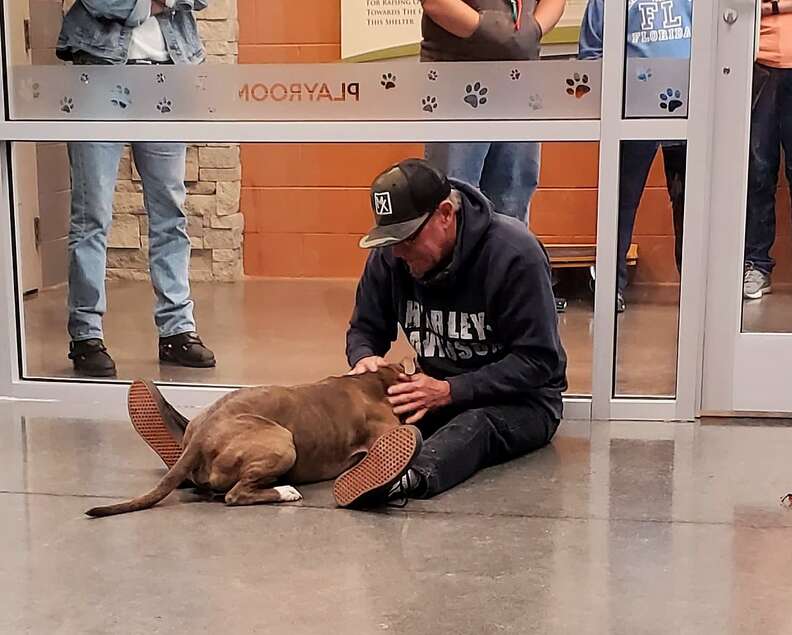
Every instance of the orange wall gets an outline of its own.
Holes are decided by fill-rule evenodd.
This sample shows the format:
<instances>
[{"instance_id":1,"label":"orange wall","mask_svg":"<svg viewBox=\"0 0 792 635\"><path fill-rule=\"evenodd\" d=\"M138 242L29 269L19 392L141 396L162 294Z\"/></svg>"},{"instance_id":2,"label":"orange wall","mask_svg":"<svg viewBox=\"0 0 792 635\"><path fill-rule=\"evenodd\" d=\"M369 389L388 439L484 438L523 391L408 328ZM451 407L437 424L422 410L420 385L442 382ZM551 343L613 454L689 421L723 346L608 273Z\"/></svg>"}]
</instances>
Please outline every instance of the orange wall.
<instances>
[{"instance_id":1,"label":"orange wall","mask_svg":"<svg viewBox=\"0 0 792 635\"><path fill-rule=\"evenodd\" d=\"M245 271L247 275L286 277L342 277L359 275L366 254L355 245L372 221L367 196L368 184L379 171L406 156L421 156L422 146L411 144L249 144L242 146L243 185L242 210L245 215ZM312 63L334 61L340 58L340 0L311 0L310 15L306 14L304 4L293 0L238 0L240 31L239 63ZM597 143L544 143L540 187L532 203L531 227L546 243L573 242L594 242L596 230L597 180ZM634 239L639 246L639 262L634 281L650 283L676 282L677 278L673 255L674 244L671 212L662 171L662 161L656 159L638 214ZM789 198L786 194L779 206L780 232L779 244L790 245ZM792 271L792 249L777 249L780 276Z\"/></svg>"}]
</instances>

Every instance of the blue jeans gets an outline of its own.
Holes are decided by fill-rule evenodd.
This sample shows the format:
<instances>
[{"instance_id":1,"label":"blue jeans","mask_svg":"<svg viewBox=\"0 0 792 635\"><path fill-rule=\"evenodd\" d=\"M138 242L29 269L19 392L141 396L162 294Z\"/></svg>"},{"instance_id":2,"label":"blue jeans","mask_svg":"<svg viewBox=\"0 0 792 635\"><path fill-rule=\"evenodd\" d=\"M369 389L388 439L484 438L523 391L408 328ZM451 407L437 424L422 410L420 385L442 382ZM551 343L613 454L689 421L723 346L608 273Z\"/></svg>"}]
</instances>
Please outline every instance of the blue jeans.
<instances>
[{"instance_id":1,"label":"blue jeans","mask_svg":"<svg viewBox=\"0 0 792 635\"><path fill-rule=\"evenodd\" d=\"M621 146L620 167L620 183L618 219L617 286L618 290L623 292L628 282L627 255L632 239L637 210L645 188L649 172L660 143L656 141L624 141ZM675 237L675 258L678 271L681 271L686 167L686 144L662 145L666 184L672 206Z\"/></svg>"},{"instance_id":2,"label":"blue jeans","mask_svg":"<svg viewBox=\"0 0 792 635\"><path fill-rule=\"evenodd\" d=\"M106 296L105 285L107 238L112 220L114 194L119 164L124 145L120 143L73 142L68 144L71 169L72 190L69 241L69 313L68 330L72 340L77 341L103 337L102 317L106 311ZM187 145L179 143L137 143L131 143L134 159L143 183L145 207L149 218L149 256L151 276L156 298L155 321L161 338L195 330L188 275L191 246L187 231L187 220L183 210L186 194L184 182Z\"/></svg>"},{"instance_id":3,"label":"blue jeans","mask_svg":"<svg viewBox=\"0 0 792 635\"><path fill-rule=\"evenodd\" d=\"M753 264L755 268L767 274L771 273L775 263L770 256L776 233L776 201L781 145L784 149L786 179L792 184L792 69L780 69L767 67L757 63L754 67L752 117L751 124L746 228L745 261Z\"/></svg>"},{"instance_id":4,"label":"blue jeans","mask_svg":"<svg viewBox=\"0 0 792 635\"><path fill-rule=\"evenodd\" d=\"M425 158L437 168L451 177L468 183L480 189L493 203L497 211L527 222L530 201L538 185L541 145L534 142L461 143L427 143L425 147Z\"/></svg>"}]
</instances>

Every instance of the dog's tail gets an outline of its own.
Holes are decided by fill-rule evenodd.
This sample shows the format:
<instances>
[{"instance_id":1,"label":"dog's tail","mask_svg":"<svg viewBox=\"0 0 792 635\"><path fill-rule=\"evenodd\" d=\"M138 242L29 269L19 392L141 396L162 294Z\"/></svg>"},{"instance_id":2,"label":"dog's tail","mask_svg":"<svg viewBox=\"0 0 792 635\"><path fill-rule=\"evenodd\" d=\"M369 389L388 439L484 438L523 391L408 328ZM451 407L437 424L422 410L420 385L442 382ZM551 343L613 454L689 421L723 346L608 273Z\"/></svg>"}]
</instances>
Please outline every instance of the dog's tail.
<instances>
[{"instance_id":1,"label":"dog's tail","mask_svg":"<svg viewBox=\"0 0 792 635\"><path fill-rule=\"evenodd\" d=\"M87 510L86 515L93 517L102 517L142 510L150 508L164 499L182 483L189 475L193 469L200 451L200 444L192 443L187 446L179 459L170 469L154 489L145 494L125 502L106 506L97 507Z\"/></svg>"}]
</instances>

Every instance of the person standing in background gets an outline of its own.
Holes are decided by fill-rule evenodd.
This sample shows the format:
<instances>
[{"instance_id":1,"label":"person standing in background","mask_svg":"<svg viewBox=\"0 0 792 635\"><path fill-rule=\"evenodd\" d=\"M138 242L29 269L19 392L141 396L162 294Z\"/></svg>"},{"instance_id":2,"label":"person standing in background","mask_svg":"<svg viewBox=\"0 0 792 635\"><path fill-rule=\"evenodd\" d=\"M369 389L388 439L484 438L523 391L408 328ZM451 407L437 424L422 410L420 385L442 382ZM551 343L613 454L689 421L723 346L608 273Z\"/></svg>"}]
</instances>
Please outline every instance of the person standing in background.
<instances>
[{"instance_id":1,"label":"person standing in background","mask_svg":"<svg viewBox=\"0 0 792 635\"><path fill-rule=\"evenodd\" d=\"M769 254L776 236L776 198L782 145L784 150L786 179L792 185L792 70L792 0L763 1L758 55L754 67L751 130L749 166L743 297L747 299L758 299L772 290L771 276L775 263Z\"/></svg>"},{"instance_id":2,"label":"person standing in background","mask_svg":"<svg viewBox=\"0 0 792 635\"><path fill-rule=\"evenodd\" d=\"M185 183L186 143L131 142L132 153L142 180L145 205L149 220L149 263L156 299L154 316L159 335L159 357L161 362L191 367L214 367L216 358L197 335L189 282L190 242L187 232L187 220L183 209L186 197ZM77 374L94 377L116 376L116 366L104 344L102 321L107 306L105 286L107 239L112 219L114 191L124 143L73 142L68 144L72 185L69 260L68 328L71 340L69 356ZM80 65L200 64L206 58L193 13L209 6L206 0L77 0L65 15L56 50L59 58Z\"/></svg>"},{"instance_id":3,"label":"person standing in background","mask_svg":"<svg viewBox=\"0 0 792 635\"><path fill-rule=\"evenodd\" d=\"M507 61L538 60L542 37L553 29L563 14L566 0L430 0L421 0L423 10L421 56L422 62L469 61ZM529 204L538 184L540 164L540 144L533 142L461 142L457 143L426 143L425 158L437 168L449 176L466 182L480 189L494 204L496 210L527 223Z\"/></svg>"},{"instance_id":4,"label":"person standing in background","mask_svg":"<svg viewBox=\"0 0 792 635\"><path fill-rule=\"evenodd\" d=\"M672 141L624 141L621 147L617 266L617 287L616 310L620 313L626 309L624 293L628 283L627 255L632 239L636 215L658 147L662 149L667 188L672 207L675 242L675 259L677 270L681 273L687 143ZM671 58L690 59L690 51L692 16L692 0L649 0L640 3L628 2L627 22L626 56L636 58ZM589 0L581 26L578 58L585 60L602 58L604 0Z\"/></svg>"}]
</instances>

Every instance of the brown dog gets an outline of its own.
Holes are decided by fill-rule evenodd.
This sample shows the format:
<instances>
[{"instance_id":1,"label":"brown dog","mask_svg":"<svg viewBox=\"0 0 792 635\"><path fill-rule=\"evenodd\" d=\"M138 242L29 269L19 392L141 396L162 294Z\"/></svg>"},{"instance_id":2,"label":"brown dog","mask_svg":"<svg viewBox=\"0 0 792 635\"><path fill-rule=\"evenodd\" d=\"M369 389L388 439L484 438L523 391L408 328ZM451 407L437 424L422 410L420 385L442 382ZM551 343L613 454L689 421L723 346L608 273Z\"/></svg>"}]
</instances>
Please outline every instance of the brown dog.
<instances>
[{"instance_id":1,"label":"brown dog","mask_svg":"<svg viewBox=\"0 0 792 635\"><path fill-rule=\"evenodd\" d=\"M379 488L388 486L400 476L420 450L421 436L416 428L400 423L387 399L387 388L399 382L399 374L415 372L413 364L403 364L385 366L375 373L328 378L317 383L291 387L261 387L241 389L224 396L188 424L184 436L183 453L156 487L148 493L123 503L94 508L85 512L90 516L99 517L146 509L161 501L189 477L201 489L224 494L226 505L245 505L299 500L302 496L291 486L273 487L277 481L296 484L322 481L339 477L333 490L339 505L346 506Z\"/></svg>"}]
</instances>

